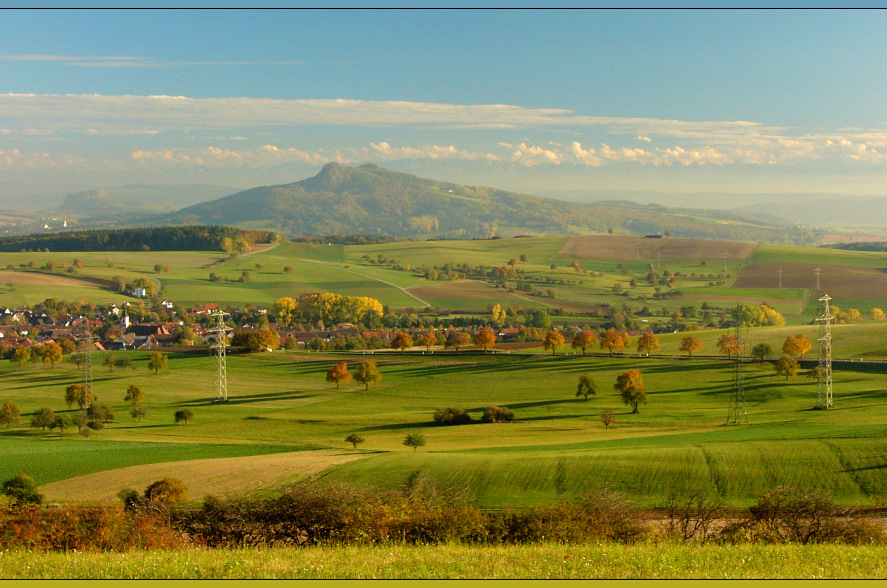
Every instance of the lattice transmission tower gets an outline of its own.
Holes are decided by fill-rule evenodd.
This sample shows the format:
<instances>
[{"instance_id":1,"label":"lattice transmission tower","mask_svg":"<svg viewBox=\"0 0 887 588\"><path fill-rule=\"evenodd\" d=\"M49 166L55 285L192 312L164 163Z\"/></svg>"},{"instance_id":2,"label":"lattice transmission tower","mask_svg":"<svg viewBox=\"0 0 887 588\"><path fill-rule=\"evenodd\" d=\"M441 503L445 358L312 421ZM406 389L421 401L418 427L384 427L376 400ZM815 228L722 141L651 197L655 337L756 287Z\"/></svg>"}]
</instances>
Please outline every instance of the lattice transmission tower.
<instances>
[{"instance_id":1,"label":"lattice transmission tower","mask_svg":"<svg viewBox=\"0 0 887 588\"><path fill-rule=\"evenodd\" d=\"M745 399L742 364L742 346L741 335L743 323L738 306L737 309L737 319L735 329L735 359L733 367L732 388L731 400L728 412L727 424L741 424L748 421L748 417L745 409Z\"/></svg>"},{"instance_id":2,"label":"lattice transmission tower","mask_svg":"<svg viewBox=\"0 0 887 588\"><path fill-rule=\"evenodd\" d=\"M93 385L92 364L91 357L94 346L93 342L97 339L89 334L81 339L82 352L84 359L84 374L83 381L84 393L86 398L93 398Z\"/></svg>"},{"instance_id":3,"label":"lattice transmission tower","mask_svg":"<svg viewBox=\"0 0 887 588\"><path fill-rule=\"evenodd\" d=\"M817 409L828 409L833 407L832 372L832 346L831 323L834 318L830 309L830 297L826 293L818 300L824 303L820 313L816 320L820 325L819 342L820 348L818 370L818 380Z\"/></svg>"},{"instance_id":4,"label":"lattice transmission tower","mask_svg":"<svg viewBox=\"0 0 887 588\"><path fill-rule=\"evenodd\" d=\"M215 337L212 345L212 349L217 359L217 370L214 391L214 402L224 402L228 401L227 380L226 347L227 347L227 332L229 329L225 323L225 317L230 316L227 312L218 310L209 315L217 319L216 326L208 332Z\"/></svg>"}]
</instances>

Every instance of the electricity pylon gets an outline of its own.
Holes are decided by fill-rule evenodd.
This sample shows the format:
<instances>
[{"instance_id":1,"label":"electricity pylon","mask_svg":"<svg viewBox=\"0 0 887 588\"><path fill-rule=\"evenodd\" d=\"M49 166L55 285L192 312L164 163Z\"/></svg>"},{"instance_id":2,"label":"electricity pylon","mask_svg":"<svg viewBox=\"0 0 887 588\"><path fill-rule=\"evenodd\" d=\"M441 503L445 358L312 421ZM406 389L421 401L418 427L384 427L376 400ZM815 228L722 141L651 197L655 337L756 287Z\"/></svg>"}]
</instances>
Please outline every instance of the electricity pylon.
<instances>
[{"instance_id":1,"label":"electricity pylon","mask_svg":"<svg viewBox=\"0 0 887 588\"><path fill-rule=\"evenodd\" d=\"M739 313L737 311L737 320L735 328L735 343L736 347L735 360L733 368L732 389L731 399L728 413L727 424L741 424L748 421L748 417L744 406L745 400L741 353L742 353L741 337L742 323Z\"/></svg>"},{"instance_id":2,"label":"electricity pylon","mask_svg":"<svg viewBox=\"0 0 887 588\"><path fill-rule=\"evenodd\" d=\"M227 371L226 358L227 336L228 327L225 324L225 318L230 314L220 310L217 310L209 315L217 319L217 324L209 333L215 337L212 348L217 358L217 369L214 393L214 402L225 402L228 400L227 383Z\"/></svg>"},{"instance_id":3,"label":"electricity pylon","mask_svg":"<svg viewBox=\"0 0 887 588\"><path fill-rule=\"evenodd\" d=\"M828 409L833 407L832 386L832 358L831 351L832 345L831 322L835 317L831 314L829 302L831 298L826 293L818 300L825 304L816 320L820 326L820 335L818 339L820 345L818 379L817 409Z\"/></svg>"}]
</instances>

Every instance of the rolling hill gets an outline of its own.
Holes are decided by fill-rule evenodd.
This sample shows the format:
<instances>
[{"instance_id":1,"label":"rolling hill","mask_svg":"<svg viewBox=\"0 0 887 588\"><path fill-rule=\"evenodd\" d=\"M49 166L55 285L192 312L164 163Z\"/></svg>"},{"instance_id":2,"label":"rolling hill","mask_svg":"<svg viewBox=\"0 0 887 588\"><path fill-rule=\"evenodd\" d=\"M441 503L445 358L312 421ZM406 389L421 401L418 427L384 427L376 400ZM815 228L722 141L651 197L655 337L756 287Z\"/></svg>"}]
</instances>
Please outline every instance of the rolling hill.
<instances>
[{"instance_id":1,"label":"rolling hill","mask_svg":"<svg viewBox=\"0 0 887 588\"><path fill-rule=\"evenodd\" d=\"M316 176L291 184L257 187L219 199L194 205L153 219L156 224L221 224L277 231L288 236L362 234L417 238L488 238L492 236L537 235L568 235L606 232L612 228L621 233L640 234L669 231L681 237L714 238L780 243L810 243L816 238L813 232L758 220L729 211L706 211L618 202L588 204L547 199L484 187L462 185L432 180L387 170L372 164L349 167L330 162Z\"/></svg>"}]
</instances>

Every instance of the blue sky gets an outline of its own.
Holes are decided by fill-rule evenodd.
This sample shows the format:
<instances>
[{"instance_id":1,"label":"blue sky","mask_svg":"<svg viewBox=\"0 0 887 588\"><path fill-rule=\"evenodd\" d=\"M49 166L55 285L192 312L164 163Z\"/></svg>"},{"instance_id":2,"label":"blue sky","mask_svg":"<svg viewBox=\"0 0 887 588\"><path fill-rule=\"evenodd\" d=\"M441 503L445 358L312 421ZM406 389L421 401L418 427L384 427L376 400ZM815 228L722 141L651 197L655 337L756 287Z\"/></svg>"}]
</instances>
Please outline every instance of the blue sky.
<instances>
[{"instance_id":1,"label":"blue sky","mask_svg":"<svg viewBox=\"0 0 887 588\"><path fill-rule=\"evenodd\" d=\"M132 183L172 184L211 183L239 188L296 181L313 174L329 160L351 165L367 162L435 178L534 193L562 190L644 190L668 192L823 192L887 195L887 50L885 13L866 11L184 11L5 11L0 17L0 191L9 194L53 194Z\"/></svg>"}]
</instances>

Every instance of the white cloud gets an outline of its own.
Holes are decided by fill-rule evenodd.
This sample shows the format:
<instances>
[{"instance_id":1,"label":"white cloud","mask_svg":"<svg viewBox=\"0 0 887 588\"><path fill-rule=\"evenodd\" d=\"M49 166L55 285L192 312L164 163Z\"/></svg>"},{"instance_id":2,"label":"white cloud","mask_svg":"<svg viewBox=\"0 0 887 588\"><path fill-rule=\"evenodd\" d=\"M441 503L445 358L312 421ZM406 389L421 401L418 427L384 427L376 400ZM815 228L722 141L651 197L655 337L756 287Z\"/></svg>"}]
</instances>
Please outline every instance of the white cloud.
<instances>
[{"instance_id":1,"label":"white cloud","mask_svg":"<svg viewBox=\"0 0 887 588\"><path fill-rule=\"evenodd\" d=\"M405 147L393 147L387 142L371 143L370 149L363 151L369 155L386 160L411 159L453 159L473 161L494 161L500 159L493 154L485 153L477 153L458 149L454 146L427 145L419 148Z\"/></svg>"}]
</instances>

